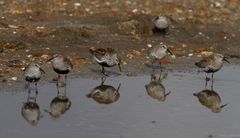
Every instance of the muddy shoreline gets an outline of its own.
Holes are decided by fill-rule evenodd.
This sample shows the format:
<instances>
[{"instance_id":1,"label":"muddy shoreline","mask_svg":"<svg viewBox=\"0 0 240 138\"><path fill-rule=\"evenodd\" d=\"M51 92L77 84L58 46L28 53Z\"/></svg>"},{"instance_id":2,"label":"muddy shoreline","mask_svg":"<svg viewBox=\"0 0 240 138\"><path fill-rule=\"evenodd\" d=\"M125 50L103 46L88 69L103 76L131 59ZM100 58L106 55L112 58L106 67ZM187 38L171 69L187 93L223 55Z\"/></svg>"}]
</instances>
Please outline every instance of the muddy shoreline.
<instances>
[{"instance_id":1,"label":"muddy shoreline","mask_svg":"<svg viewBox=\"0 0 240 138\"><path fill-rule=\"evenodd\" d=\"M198 4L194 1L179 1L177 0L169 2L163 0L158 3L154 1L137 0L136 2L127 1L109 2L94 1L90 2L83 0L79 2L73 1L50 2L42 1L25 2L1 1L0 6L0 66L0 85L3 87L15 86L15 84L22 84L24 81L22 77L24 67L31 62L35 62L41 64L47 73L40 82L42 83L51 81L56 75L52 70L50 63L46 63L47 59L56 53L60 53L68 57L74 63L74 68L69 77L73 78L78 77L94 77L99 76L99 71L100 67L93 61L88 50L90 46L101 47L110 47L117 49L123 61L123 71L122 75L132 76L150 74L149 61L147 55L148 45L153 46L161 42L166 43L176 56L176 60L168 56L163 62L165 67L171 71L198 72L194 66L194 62L199 60L204 53L209 52L217 52L222 53L229 57L231 64L239 64L240 53L238 52L240 47L240 30L239 26L240 20L240 9L238 0L231 0L219 2L215 2L202 0ZM166 35L160 35L153 32L153 25L151 21L152 17L159 14L166 14L173 20L170 28ZM117 72L117 68L109 69L110 72Z\"/></svg>"}]
</instances>

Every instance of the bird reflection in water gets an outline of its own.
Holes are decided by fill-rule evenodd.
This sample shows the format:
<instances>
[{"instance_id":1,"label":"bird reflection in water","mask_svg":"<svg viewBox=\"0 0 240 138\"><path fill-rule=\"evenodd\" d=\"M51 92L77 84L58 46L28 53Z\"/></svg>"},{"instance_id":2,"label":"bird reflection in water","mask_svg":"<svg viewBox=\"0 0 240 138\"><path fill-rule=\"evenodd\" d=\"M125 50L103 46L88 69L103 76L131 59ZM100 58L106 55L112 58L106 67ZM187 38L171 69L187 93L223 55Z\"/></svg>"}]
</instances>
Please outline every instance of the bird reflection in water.
<instances>
[{"instance_id":1,"label":"bird reflection in water","mask_svg":"<svg viewBox=\"0 0 240 138\"><path fill-rule=\"evenodd\" d=\"M35 126L37 125L39 121L43 116L41 115L39 106L36 101L38 92L36 91L34 96L31 96L31 92L28 93L27 101L24 103L23 104L22 109L21 107L21 112L22 116L30 125Z\"/></svg>"},{"instance_id":2,"label":"bird reflection in water","mask_svg":"<svg viewBox=\"0 0 240 138\"><path fill-rule=\"evenodd\" d=\"M167 77L167 73L162 73L162 72L158 74L156 73L151 74L151 80L149 84L145 85L145 86L147 93L150 97L159 101L165 101L167 96L172 92L165 93L166 89L165 91L165 87L162 83L162 80L166 78Z\"/></svg>"},{"instance_id":3,"label":"bird reflection in water","mask_svg":"<svg viewBox=\"0 0 240 138\"><path fill-rule=\"evenodd\" d=\"M58 118L63 114L67 112L70 108L71 106L71 102L67 96L66 93L67 93L66 86L65 84L64 89L64 93L61 93L59 90L59 88L57 88L57 96L53 98L50 104L50 107L51 111L45 110L45 112L49 113L49 114L53 119L57 119ZM57 85L57 87L61 87L59 86Z\"/></svg>"},{"instance_id":4,"label":"bird reflection in water","mask_svg":"<svg viewBox=\"0 0 240 138\"><path fill-rule=\"evenodd\" d=\"M110 85L104 85L104 83L106 79L107 78L102 78L102 80L101 85L98 86L93 89L90 93L86 95L89 98L91 98L97 102L101 104L110 104L116 102L120 97L119 89L120 89L121 84L118 85L117 89Z\"/></svg>"},{"instance_id":5,"label":"bird reflection in water","mask_svg":"<svg viewBox=\"0 0 240 138\"><path fill-rule=\"evenodd\" d=\"M210 89L205 88L205 89L197 93L193 93L193 95L197 97L200 103L204 106L210 109L211 109L212 112L217 113L221 112L222 108L223 108L228 104L221 105L221 98L217 92L213 90L213 84L212 84Z\"/></svg>"}]
</instances>

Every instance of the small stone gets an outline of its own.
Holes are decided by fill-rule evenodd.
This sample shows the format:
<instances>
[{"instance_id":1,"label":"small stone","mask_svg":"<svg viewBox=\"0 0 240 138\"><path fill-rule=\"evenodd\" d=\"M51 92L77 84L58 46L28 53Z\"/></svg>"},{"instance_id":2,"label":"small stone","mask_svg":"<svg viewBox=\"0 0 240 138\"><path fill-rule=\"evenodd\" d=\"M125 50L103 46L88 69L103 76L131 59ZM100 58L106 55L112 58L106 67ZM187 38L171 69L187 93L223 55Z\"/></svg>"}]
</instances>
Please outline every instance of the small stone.
<instances>
[{"instance_id":1,"label":"small stone","mask_svg":"<svg viewBox=\"0 0 240 138\"><path fill-rule=\"evenodd\" d=\"M151 48L153 46L151 44L147 44L147 47Z\"/></svg>"},{"instance_id":2,"label":"small stone","mask_svg":"<svg viewBox=\"0 0 240 138\"><path fill-rule=\"evenodd\" d=\"M189 53L188 55L189 57L193 56L193 53Z\"/></svg>"},{"instance_id":3,"label":"small stone","mask_svg":"<svg viewBox=\"0 0 240 138\"><path fill-rule=\"evenodd\" d=\"M137 9L133 9L132 12L135 13L139 10Z\"/></svg>"},{"instance_id":4,"label":"small stone","mask_svg":"<svg viewBox=\"0 0 240 138\"><path fill-rule=\"evenodd\" d=\"M12 77L11 80L16 81L17 79L17 77Z\"/></svg>"},{"instance_id":5,"label":"small stone","mask_svg":"<svg viewBox=\"0 0 240 138\"><path fill-rule=\"evenodd\" d=\"M79 7L81 6L81 3L74 3L74 6Z\"/></svg>"}]
</instances>

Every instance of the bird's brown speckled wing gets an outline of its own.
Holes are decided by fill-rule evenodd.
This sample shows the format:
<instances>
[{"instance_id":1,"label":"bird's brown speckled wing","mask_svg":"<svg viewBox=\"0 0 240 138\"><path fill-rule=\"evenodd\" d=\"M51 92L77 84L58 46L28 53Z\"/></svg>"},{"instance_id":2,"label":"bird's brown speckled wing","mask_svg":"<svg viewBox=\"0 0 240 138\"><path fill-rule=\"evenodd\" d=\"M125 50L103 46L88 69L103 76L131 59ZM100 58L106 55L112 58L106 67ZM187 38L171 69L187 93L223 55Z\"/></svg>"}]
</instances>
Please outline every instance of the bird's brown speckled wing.
<instances>
[{"instance_id":1,"label":"bird's brown speckled wing","mask_svg":"<svg viewBox=\"0 0 240 138\"><path fill-rule=\"evenodd\" d=\"M210 63L209 57L205 57L207 58L204 58L200 61L195 63L196 66L200 68L206 68Z\"/></svg>"},{"instance_id":2,"label":"bird's brown speckled wing","mask_svg":"<svg viewBox=\"0 0 240 138\"><path fill-rule=\"evenodd\" d=\"M107 51L106 49L100 48L98 49L96 49L93 54L97 57L96 58L100 59L104 56L106 55Z\"/></svg>"},{"instance_id":3,"label":"bird's brown speckled wing","mask_svg":"<svg viewBox=\"0 0 240 138\"><path fill-rule=\"evenodd\" d=\"M71 68L73 68L73 64L71 62L68 58L64 58L64 63L68 63L66 64L70 65Z\"/></svg>"}]
</instances>

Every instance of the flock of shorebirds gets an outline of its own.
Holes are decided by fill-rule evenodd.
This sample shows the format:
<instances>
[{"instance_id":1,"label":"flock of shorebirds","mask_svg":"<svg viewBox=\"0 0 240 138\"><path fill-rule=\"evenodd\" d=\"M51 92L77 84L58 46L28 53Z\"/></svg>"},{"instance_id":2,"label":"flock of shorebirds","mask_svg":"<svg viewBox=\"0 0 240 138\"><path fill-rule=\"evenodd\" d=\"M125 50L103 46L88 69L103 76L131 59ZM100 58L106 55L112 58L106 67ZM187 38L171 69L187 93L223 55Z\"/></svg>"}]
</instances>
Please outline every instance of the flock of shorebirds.
<instances>
[{"instance_id":1,"label":"flock of shorebirds","mask_svg":"<svg viewBox=\"0 0 240 138\"><path fill-rule=\"evenodd\" d=\"M66 84L67 74L73 69L73 65L69 59L60 54L56 54L46 61L48 62L52 61L52 67L54 71L58 74L57 84L57 88L63 74L65 78L63 83L65 88L65 95L59 95L59 89L57 97L51 102L51 109L57 109L50 112L46 110L52 117L57 118L71 107L71 103L66 96ZM110 76L105 71L105 67L111 67L118 66L120 72L122 72L121 63L121 59L118 54L117 51L111 48L100 48L90 47L89 51L95 61L102 67L101 72L104 76ZM216 52L211 55L203 58L199 61L194 64L203 71L206 72L206 84L211 78L212 82L214 73L220 70L223 65L223 61L229 62L225 56ZM118 92L120 87L120 83L117 89L109 85L104 85L103 79L101 85L100 85L93 89L93 91L86 96L92 98L99 103L109 104L116 101L120 96ZM219 96L215 91L207 89L193 95L198 97L200 102L204 105L211 108L213 112L220 112L222 108L227 105L220 105L221 100ZM160 73L160 76L154 75L152 74L151 78L151 82L145 86L147 92L149 96L160 101L164 101L171 92L165 93L165 89L161 82L163 78ZM36 94L38 93L37 87L37 83L40 79L42 75L45 71L36 63L30 63L25 69L24 77L28 85L30 95L30 84L33 83L35 84ZM154 64L157 61L162 59L168 55L175 55L164 43L160 43L160 44L150 48L148 54L151 59L151 64L154 73ZM152 20L155 25L155 30L164 32L168 30L170 20L165 16L157 16ZM30 120L28 116L27 110L25 110L25 106L29 106L27 102L24 106L22 113L25 119L32 124L34 125L38 122L33 120L39 120L39 115L34 119L31 119L33 117L30 115ZM31 102L32 106L39 107L35 104L36 99L29 99L28 97L28 101L34 100ZM212 73L212 77L208 78L208 73ZM159 62L161 71L162 72L161 62ZM102 91L109 94L98 93ZM61 103L62 108L59 108L59 103ZM36 111L39 113L39 109Z\"/></svg>"},{"instance_id":2,"label":"flock of shorebirds","mask_svg":"<svg viewBox=\"0 0 240 138\"><path fill-rule=\"evenodd\" d=\"M89 50L93 58L102 68L101 73L106 76L110 76L105 72L105 67L111 67L118 66L120 72L122 71L121 64L121 59L118 54L117 51L111 48L98 48L93 47L89 48ZM222 68L223 64L223 61L229 62L226 57L222 54L217 53L213 53L213 54L207 57L205 57L201 60L195 63L195 65L203 71L206 72L206 83L211 79L207 77L210 72L212 75L212 82L214 73L218 71ZM52 66L54 71L58 74L58 78L57 81L59 82L61 78L61 74L65 76L65 80L64 85L66 85L66 82L67 74L72 70L73 66L70 60L62 55L56 54L46 61L52 61ZM24 77L25 77L26 82L28 82L28 87L31 83L35 83L36 89L36 93L37 91L37 83L40 79L42 74L46 72L37 64L35 63L30 63L25 69ZM160 44L150 48L148 52L149 52L149 57L151 58L153 71L154 71L154 69L153 64L157 61L163 59L165 56L170 55L174 55L174 53L169 50L166 44L160 43ZM170 21L169 17L161 15L160 15L153 18L152 21L154 23L155 27L154 29L160 32L166 32L168 29L170 25ZM160 68L162 72L161 62L160 63ZM29 91L30 93L30 88Z\"/></svg>"}]
</instances>

